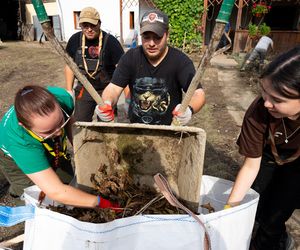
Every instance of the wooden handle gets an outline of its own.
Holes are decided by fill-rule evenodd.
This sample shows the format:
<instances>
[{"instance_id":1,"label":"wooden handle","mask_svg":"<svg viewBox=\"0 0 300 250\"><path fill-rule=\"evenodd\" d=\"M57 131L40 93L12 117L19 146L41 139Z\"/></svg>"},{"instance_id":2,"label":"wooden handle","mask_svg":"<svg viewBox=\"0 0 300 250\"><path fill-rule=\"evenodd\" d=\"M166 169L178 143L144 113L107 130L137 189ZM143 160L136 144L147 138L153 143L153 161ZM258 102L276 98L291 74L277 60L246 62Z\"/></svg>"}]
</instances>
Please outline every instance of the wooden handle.
<instances>
[{"instance_id":1,"label":"wooden handle","mask_svg":"<svg viewBox=\"0 0 300 250\"><path fill-rule=\"evenodd\" d=\"M187 108L190 101L199 83L200 83L205 70L206 65L207 65L216 49L223 34L225 27L229 20L235 0L223 0L221 7L216 20L216 24L213 30L212 36L203 56L202 57L196 73L192 80L192 81L187 92L180 108L178 112L184 113Z\"/></svg>"},{"instance_id":2,"label":"wooden handle","mask_svg":"<svg viewBox=\"0 0 300 250\"><path fill-rule=\"evenodd\" d=\"M73 60L66 52L60 43L55 36L50 22L42 22L41 25L45 34L47 38L51 43L53 47L63 58L67 64L71 69L78 80L84 87L92 97L98 105L103 105L103 101L99 94L88 80L80 71L78 67Z\"/></svg>"}]
</instances>

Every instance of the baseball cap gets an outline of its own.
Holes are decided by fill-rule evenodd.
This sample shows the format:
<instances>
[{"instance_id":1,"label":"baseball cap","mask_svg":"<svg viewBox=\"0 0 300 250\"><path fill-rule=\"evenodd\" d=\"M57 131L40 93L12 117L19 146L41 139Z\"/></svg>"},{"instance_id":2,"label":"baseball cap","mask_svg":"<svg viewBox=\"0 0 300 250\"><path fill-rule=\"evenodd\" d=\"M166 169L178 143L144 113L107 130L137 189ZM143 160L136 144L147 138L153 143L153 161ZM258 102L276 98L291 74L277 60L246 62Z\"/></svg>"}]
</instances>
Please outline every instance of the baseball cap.
<instances>
[{"instance_id":1,"label":"baseball cap","mask_svg":"<svg viewBox=\"0 0 300 250\"><path fill-rule=\"evenodd\" d=\"M79 24L83 23L85 22L90 23L94 25L97 25L98 21L100 21L100 16L98 12L95 8L91 7L87 7L83 9L82 9L80 13L79 20Z\"/></svg>"},{"instance_id":2,"label":"baseball cap","mask_svg":"<svg viewBox=\"0 0 300 250\"><path fill-rule=\"evenodd\" d=\"M140 27L140 33L142 34L148 31L150 32L154 32L156 34L160 37L162 37L166 31L168 31L169 24L169 20L167 15L159 10L155 10L152 10L145 12L141 20Z\"/></svg>"}]
</instances>

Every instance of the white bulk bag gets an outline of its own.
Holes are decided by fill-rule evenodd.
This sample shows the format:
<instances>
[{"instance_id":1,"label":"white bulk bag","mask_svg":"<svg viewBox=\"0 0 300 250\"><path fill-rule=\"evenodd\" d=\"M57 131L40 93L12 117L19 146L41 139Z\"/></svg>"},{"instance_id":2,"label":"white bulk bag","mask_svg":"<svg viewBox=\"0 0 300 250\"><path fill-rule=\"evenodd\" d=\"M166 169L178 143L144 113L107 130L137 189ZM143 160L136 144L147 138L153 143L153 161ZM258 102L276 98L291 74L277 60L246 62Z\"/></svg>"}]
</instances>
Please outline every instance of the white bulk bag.
<instances>
[{"instance_id":1,"label":"white bulk bag","mask_svg":"<svg viewBox=\"0 0 300 250\"><path fill-rule=\"evenodd\" d=\"M126 250L141 249L145 250L162 249L183 250L190 249L203 249L204 232L200 225L191 217L187 215L142 215L119 219L107 223L97 224L78 221L77 219L43 208L36 207L35 211L35 215L33 219L26 220L25 227L25 237L23 249L42 250L64 250L101 249ZM254 190L249 190L243 202L240 206L225 210L222 210L227 199L232 186L232 182L218 178L204 175L202 178L200 204L204 204L208 202L218 211L210 214L202 214L198 217L204 222L211 240L211 249L216 250L239 250L248 249L259 196ZM38 197L39 189L35 186L25 189L25 199L28 204L36 205ZM199 212L205 213L204 209L199 208ZM52 201L46 200L48 203Z\"/></svg>"}]
</instances>

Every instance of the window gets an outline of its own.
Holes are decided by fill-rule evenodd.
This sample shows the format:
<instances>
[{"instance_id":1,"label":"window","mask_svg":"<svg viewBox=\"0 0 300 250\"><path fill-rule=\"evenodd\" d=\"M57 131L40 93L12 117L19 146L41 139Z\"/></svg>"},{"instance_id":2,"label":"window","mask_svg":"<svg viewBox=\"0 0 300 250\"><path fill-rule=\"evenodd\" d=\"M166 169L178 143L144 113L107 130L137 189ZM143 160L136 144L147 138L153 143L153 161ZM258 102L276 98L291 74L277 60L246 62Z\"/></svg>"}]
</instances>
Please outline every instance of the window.
<instances>
[{"instance_id":1,"label":"window","mask_svg":"<svg viewBox=\"0 0 300 250\"><path fill-rule=\"evenodd\" d=\"M134 29L134 12L132 11L130 11L129 16L129 27L130 29Z\"/></svg>"},{"instance_id":2,"label":"window","mask_svg":"<svg viewBox=\"0 0 300 250\"><path fill-rule=\"evenodd\" d=\"M73 12L74 22L74 28L76 29L80 29L79 23L79 19L80 11L75 11Z\"/></svg>"}]
</instances>

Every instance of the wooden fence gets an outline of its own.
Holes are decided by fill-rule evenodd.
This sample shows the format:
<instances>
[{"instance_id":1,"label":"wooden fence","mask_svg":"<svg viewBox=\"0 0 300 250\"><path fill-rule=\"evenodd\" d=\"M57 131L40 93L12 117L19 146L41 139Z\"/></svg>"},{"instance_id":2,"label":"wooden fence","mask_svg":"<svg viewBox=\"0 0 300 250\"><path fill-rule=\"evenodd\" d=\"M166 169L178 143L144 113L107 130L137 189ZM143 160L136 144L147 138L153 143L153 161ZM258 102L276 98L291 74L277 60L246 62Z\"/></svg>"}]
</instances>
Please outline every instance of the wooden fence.
<instances>
[{"instance_id":1,"label":"wooden fence","mask_svg":"<svg viewBox=\"0 0 300 250\"><path fill-rule=\"evenodd\" d=\"M273 31L271 32L272 36L272 40L274 41L274 52L276 53L280 53L292 48L297 45L300 45L300 31ZM233 53L245 52L249 51L249 47L254 47L254 44L250 44L250 46L247 46L248 48L246 48L246 46L248 34L248 30L236 30L235 33L233 48Z\"/></svg>"}]
</instances>

